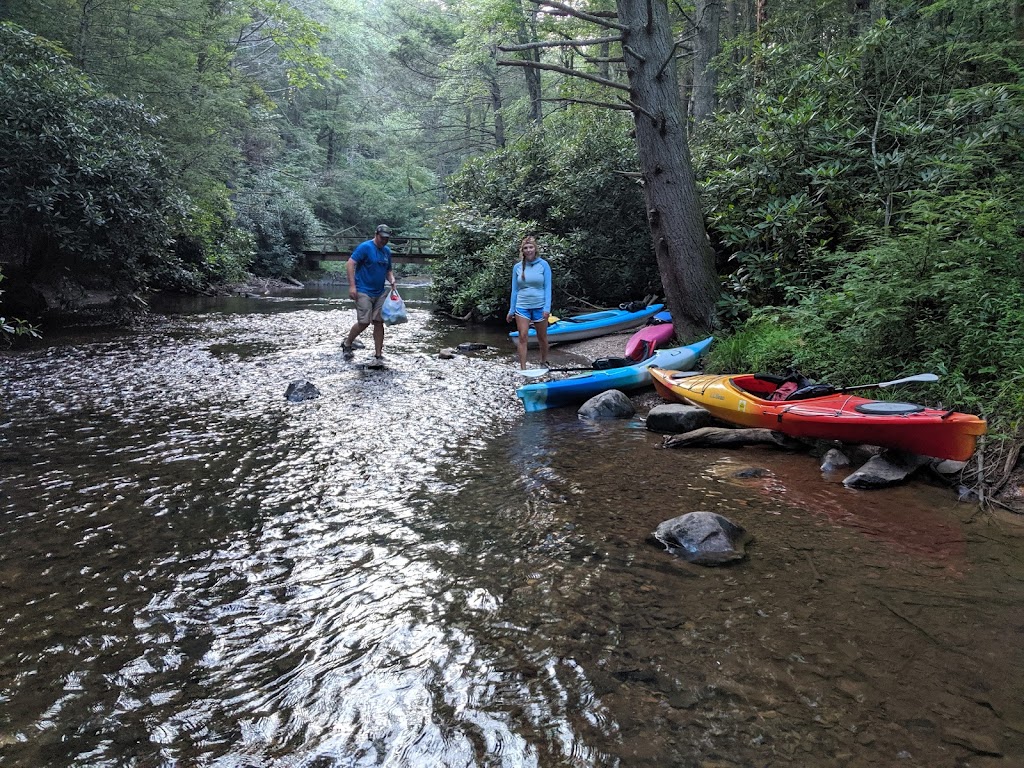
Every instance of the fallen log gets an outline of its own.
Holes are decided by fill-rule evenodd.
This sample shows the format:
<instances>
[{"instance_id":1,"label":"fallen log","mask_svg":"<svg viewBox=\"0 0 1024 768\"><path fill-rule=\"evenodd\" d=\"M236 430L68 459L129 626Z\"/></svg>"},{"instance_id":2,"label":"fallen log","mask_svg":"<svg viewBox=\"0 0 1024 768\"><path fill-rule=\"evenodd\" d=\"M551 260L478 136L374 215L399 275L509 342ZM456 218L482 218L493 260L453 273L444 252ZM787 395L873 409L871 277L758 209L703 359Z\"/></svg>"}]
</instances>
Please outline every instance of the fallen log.
<instances>
[{"instance_id":1,"label":"fallen log","mask_svg":"<svg viewBox=\"0 0 1024 768\"><path fill-rule=\"evenodd\" d=\"M789 450L800 449L804 447L801 442L784 434L763 428L737 429L714 427L704 427L684 433L666 436L663 441L663 447L672 448L707 447L735 447L756 444L767 444Z\"/></svg>"}]
</instances>

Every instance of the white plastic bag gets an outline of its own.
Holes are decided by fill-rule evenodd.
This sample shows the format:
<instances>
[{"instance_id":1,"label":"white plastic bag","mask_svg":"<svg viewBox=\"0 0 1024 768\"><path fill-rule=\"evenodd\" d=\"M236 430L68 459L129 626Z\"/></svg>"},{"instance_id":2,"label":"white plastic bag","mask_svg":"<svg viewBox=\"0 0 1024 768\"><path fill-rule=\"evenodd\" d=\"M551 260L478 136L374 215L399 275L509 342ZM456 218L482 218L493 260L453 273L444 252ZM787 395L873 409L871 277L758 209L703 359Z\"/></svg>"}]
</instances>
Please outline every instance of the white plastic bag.
<instances>
[{"instance_id":1,"label":"white plastic bag","mask_svg":"<svg viewBox=\"0 0 1024 768\"><path fill-rule=\"evenodd\" d=\"M393 325L407 322L408 318L404 300L401 298L396 289L392 289L381 310L381 316L385 325Z\"/></svg>"}]
</instances>

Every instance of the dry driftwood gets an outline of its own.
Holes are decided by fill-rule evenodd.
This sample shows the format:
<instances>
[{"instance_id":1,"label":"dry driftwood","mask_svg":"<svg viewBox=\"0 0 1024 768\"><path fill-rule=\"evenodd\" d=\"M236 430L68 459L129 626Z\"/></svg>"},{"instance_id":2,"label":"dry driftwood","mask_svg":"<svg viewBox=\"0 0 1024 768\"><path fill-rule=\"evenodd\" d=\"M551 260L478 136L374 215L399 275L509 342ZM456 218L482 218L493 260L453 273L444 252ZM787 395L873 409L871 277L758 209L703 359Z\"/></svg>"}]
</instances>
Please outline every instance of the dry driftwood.
<instances>
[{"instance_id":1,"label":"dry driftwood","mask_svg":"<svg viewBox=\"0 0 1024 768\"><path fill-rule=\"evenodd\" d=\"M705 427L684 433L668 436L663 440L663 446L671 448L702 447L729 447L756 444L768 444L787 449L801 448L800 442L781 433L766 429L734 429L714 427Z\"/></svg>"}]
</instances>

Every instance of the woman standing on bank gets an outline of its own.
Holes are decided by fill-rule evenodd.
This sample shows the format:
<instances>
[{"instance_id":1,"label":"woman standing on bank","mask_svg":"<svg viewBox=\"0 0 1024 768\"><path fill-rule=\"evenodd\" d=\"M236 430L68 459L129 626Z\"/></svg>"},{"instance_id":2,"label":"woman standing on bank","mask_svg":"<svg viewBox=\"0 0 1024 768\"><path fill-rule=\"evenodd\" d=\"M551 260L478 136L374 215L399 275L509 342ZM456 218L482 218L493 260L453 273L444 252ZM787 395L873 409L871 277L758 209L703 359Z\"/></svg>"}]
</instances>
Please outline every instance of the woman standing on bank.
<instances>
[{"instance_id":1,"label":"woman standing on bank","mask_svg":"<svg viewBox=\"0 0 1024 768\"><path fill-rule=\"evenodd\" d=\"M538 255L536 239L532 236L527 236L522 241L519 248L520 260L513 268L510 307L507 317L508 323L515 319L518 332L518 354L521 368L526 370L529 326L534 325L539 346L542 366L548 366L548 348L547 330L552 298L552 275L550 265Z\"/></svg>"}]
</instances>

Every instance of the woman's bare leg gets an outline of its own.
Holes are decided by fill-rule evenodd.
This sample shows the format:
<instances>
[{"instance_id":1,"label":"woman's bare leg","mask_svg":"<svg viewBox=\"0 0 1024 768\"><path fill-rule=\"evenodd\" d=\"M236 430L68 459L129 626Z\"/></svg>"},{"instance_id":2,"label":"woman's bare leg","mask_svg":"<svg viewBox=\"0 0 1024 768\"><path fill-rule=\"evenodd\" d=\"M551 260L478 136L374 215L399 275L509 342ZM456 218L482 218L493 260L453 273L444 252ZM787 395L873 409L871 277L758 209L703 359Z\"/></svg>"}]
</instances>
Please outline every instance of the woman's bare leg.
<instances>
[{"instance_id":1,"label":"woman's bare leg","mask_svg":"<svg viewBox=\"0 0 1024 768\"><path fill-rule=\"evenodd\" d=\"M518 334L518 353L521 369L526 369L526 365L528 342L528 336L530 321L521 315L516 314L515 318Z\"/></svg>"},{"instance_id":2,"label":"woman's bare leg","mask_svg":"<svg viewBox=\"0 0 1024 768\"><path fill-rule=\"evenodd\" d=\"M548 321L543 318L534 324L540 349L541 365L548 366L548 357L549 347L547 331L548 327Z\"/></svg>"}]
</instances>

